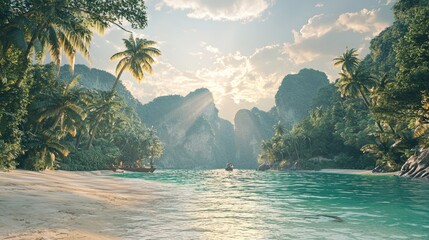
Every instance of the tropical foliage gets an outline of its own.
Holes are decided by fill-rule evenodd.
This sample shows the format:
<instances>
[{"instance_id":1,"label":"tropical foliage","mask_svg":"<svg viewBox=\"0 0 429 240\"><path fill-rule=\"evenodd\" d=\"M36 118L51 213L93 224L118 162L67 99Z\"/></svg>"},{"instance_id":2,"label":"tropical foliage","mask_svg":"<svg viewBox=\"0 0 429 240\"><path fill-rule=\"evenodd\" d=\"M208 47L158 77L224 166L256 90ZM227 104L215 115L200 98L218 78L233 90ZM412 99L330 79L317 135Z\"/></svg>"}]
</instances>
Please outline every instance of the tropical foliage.
<instances>
[{"instance_id":1,"label":"tropical foliage","mask_svg":"<svg viewBox=\"0 0 429 240\"><path fill-rule=\"evenodd\" d=\"M339 77L335 84L320 90L318 95L314 100L314 105L307 117L297 124L289 131L280 136L276 133L271 139L262 142L263 151L259 158L260 163L270 163L273 167L314 169L322 167L373 168L378 165L386 170L398 170L408 157L429 146L429 91L429 26L429 1L425 0L399 1L394 5L395 22L371 41L371 53L362 60L360 60L356 49L346 49L345 53L334 59L334 65L340 66Z\"/></svg>"},{"instance_id":2,"label":"tropical foliage","mask_svg":"<svg viewBox=\"0 0 429 240\"><path fill-rule=\"evenodd\" d=\"M0 32L1 36L0 47L0 169L8 170L17 167L39 170L60 168L70 170L84 170L107 169L121 160L133 164L144 160L150 162L161 156L163 150L162 146L153 130L146 128L133 109L127 105L122 97L113 92L83 88L79 83L79 76L71 74L65 79L58 76L63 53L69 61L71 71L74 67L76 52L89 59L89 47L94 32L102 33L108 26L115 25L125 30L120 22L127 20L133 27L142 28L146 26L146 17L144 2L135 0L122 1L40 0L7 0L0 3ZM148 70L154 61L151 53L144 52L136 58L142 69ZM46 52L50 54L51 64L45 65L33 60L42 60ZM146 46L152 51L149 45L154 42L145 39ZM136 67L127 65L131 70ZM124 136L129 142L123 141ZM159 55L159 50L153 50Z\"/></svg>"}]
</instances>

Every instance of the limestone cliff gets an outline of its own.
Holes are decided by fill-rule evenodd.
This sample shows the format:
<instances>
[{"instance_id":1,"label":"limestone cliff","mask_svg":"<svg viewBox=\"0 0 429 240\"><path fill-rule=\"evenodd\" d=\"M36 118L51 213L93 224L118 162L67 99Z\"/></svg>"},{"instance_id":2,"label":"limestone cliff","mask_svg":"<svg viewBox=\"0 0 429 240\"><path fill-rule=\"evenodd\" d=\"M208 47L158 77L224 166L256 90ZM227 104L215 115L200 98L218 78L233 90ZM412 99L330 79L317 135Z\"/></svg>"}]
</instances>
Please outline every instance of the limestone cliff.
<instances>
[{"instance_id":1,"label":"limestone cliff","mask_svg":"<svg viewBox=\"0 0 429 240\"><path fill-rule=\"evenodd\" d=\"M234 119L235 125L235 135L236 155L235 166L243 168L250 168L255 169L257 166L256 158L261 151L260 145L262 140L271 138L274 132L273 127L278 118L275 109L269 112L265 112L255 108L251 110L242 110L238 111Z\"/></svg>"},{"instance_id":2,"label":"limestone cliff","mask_svg":"<svg viewBox=\"0 0 429 240\"><path fill-rule=\"evenodd\" d=\"M284 78L278 91L275 96L276 108L279 114L281 122L288 128L290 128L296 123L300 121L303 117L307 116L313 102L314 97L317 96L319 89L329 84L326 74L322 72L310 69L303 69L297 74L289 74Z\"/></svg>"},{"instance_id":3,"label":"limestone cliff","mask_svg":"<svg viewBox=\"0 0 429 240\"><path fill-rule=\"evenodd\" d=\"M242 110L238 111L235 118L236 165L248 168L254 168L257 164L257 157L261 151L260 147L262 140L271 138L274 131L272 126L280 121L287 129L291 129L293 125L307 115L320 88L327 86L329 82L325 74L319 71L308 69L303 69L297 74L292 74L288 75L284 78L280 87L275 96L276 105L268 113L255 108L251 110Z\"/></svg>"},{"instance_id":4,"label":"limestone cliff","mask_svg":"<svg viewBox=\"0 0 429 240\"><path fill-rule=\"evenodd\" d=\"M234 132L232 124L225 120L219 118L217 108L215 107L212 94L206 89L199 89L184 97L175 95L156 98L151 102L138 109L139 114L143 120L148 126L152 126L156 129L161 140L165 145L165 153L159 161L159 165L170 168L217 168L224 167L225 163L233 160L234 156Z\"/></svg>"}]
</instances>

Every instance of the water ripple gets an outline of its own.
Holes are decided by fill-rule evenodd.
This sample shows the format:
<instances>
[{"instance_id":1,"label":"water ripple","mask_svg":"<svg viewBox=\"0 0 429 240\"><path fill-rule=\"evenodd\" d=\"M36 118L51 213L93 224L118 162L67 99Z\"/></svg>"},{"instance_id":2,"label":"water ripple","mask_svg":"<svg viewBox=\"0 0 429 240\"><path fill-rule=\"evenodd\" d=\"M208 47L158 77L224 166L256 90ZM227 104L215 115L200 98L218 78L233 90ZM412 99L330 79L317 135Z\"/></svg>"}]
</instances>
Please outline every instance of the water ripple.
<instances>
[{"instance_id":1,"label":"water ripple","mask_svg":"<svg viewBox=\"0 0 429 240\"><path fill-rule=\"evenodd\" d=\"M396 239L429 239L429 182L395 177L350 175L312 172L259 172L247 170L236 170L229 172L222 170L161 170L151 174L128 173L117 176L167 183L164 188L155 193L159 195L155 203L145 203L130 219L129 229L123 234L124 239Z\"/></svg>"}]
</instances>

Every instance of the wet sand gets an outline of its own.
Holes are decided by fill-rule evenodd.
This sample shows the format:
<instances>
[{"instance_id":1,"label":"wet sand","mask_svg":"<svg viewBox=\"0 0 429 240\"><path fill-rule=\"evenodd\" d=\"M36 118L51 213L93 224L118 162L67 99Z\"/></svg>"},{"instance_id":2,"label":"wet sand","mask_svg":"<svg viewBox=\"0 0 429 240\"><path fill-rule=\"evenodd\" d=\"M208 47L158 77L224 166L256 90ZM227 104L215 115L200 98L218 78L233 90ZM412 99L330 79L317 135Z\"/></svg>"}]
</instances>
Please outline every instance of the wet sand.
<instances>
[{"instance_id":1,"label":"wet sand","mask_svg":"<svg viewBox=\"0 0 429 240\"><path fill-rule=\"evenodd\" d=\"M134 209L149 201L156 201L155 192L162 188L162 184L155 183L142 180L118 178L107 176L111 171L81 172L51 171L37 172L17 170L8 173L0 172L0 239L17 240L44 239L120 239L121 233L120 229L123 229L128 221L126 217L132 215Z\"/></svg>"}]
</instances>

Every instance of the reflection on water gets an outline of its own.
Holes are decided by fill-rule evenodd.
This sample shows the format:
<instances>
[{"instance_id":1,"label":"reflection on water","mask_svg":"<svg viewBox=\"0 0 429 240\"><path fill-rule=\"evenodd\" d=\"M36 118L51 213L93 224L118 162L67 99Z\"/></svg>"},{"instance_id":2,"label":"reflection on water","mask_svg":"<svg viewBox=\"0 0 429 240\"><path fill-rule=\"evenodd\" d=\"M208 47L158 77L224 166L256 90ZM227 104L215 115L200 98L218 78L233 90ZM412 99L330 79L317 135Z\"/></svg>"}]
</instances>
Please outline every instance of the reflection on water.
<instances>
[{"instance_id":1,"label":"reflection on water","mask_svg":"<svg viewBox=\"0 0 429 240\"><path fill-rule=\"evenodd\" d=\"M159 196L155 202L144 203L141 209L137 209L137 214L128 217L129 226L122 232L125 239L394 239L429 239L429 181L405 179L396 177L349 175L309 172L259 172L248 170L236 170L229 172L222 170L160 170L153 174L135 173L120 174L119 177L138 178L167 183L164 188L156 192Z\"/></svg>"}]
</instances>

